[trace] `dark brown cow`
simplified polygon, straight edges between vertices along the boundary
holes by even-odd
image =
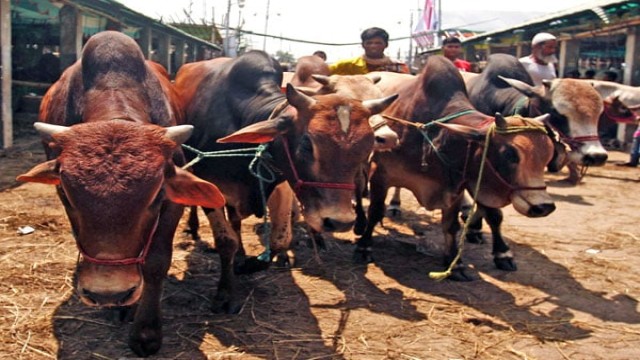
[[[264,155],[256,159],[240,156],[210,157],[194,164],[193,169],[198,176],[216,182],[226,197],[228,220],[221,209],[204,209],[212,227],[222,266],[221,277],[214,303],[214,310],[237,312],[241,304],[235,290],[234,264],[238,272],[249,272],[265,268],[273,257],[289,248],[291,237],[291,213],[293,197],[291,188],[295,189],[306,222],[314,231],[349,231],[354,224],[355,216],[351,201],[358,165],[366,161],[373,148],[373,133],[367,118],[385,109],[396,97],[375,100],[359,101],[335,94],[309,97],[288,84],[285,95],[281,93],[282,71],[277,61],[261,51],[251,51],[231,60],[221,62],[207,61],[189,64],[182,67],[176,77],[176,86],[183,100],[188,122],[197,128],[187,144],[201,152],[211,154],[223,150],[249,150],[251,154]],[[241,260],[244,254],[240,236],[241,220],[252,215],[265,216],[264,198],[268,198],[268,212],[272,223],[270,236],[264,236],[271,249],[264,257]],[[252,144],[268,143],[267,152],[257,153]],[[254,160],[252,168],[257,173],[258,178],[248,170]]]
[[[179,168],[185,161],[179,145],[191,135],[193,127],[189,125],[178,125],[182,118],[181,110],[166,74],[157,64],[146,63],[140,49],[133,39],[121,33],[108,31],[91,36],[84,48],[81,59],[69,68],[44,96],[36,129],[43,134],[48,161],[38,165],[25,174],[19,176],[18,180],[56,185],[58,194],[66,210],[81,257],[76,269],[78,297],[89,306],[128,307],[137,303],[128,346],[139,356],[147,356],[158,351],[162,342],[160,303],[163,281],[170,266],[173,236],[185,204],[222,208],[225,199],[216,187]]]
[[[419,124],[434,122],[421,128],[396,123],[392,126],[400,136],[400,145],[391,151],[375,153],[373,159],[376,169],[371,177],[369,219],[363,236],[358,240],[355,256],[356,261],[371,261],[372,232],[375,225],[383,218],[386,194],[389,187],[394,186],[407,188],[414,194],[421,205],[428,209],[442,208],[442,225],[445,236],[445,260],[448,265],[457,253],[456,235],[460,227],[457,218],[459,202],[465,189],[473,192],[481,203],[494,207],[501,207],[512,204],[517,211],[529,217],[546,216],[556,208],[545,189],[544,168],[552,156],[553,146],[541,122],[546,116],[535,119],[496,116],[494,125],[494,118],[476,111],[468,99],[464,83],[458,71],[449,60],[441,56],[431,56],[422,72],[415,79],[388,87],[387,91],[400,94],[398,100],[385,111],[385,115]],[[482,183],[478,193],[474,191],[485,146],[488,147]],[[470,278],[459,264],[452,273],[454,279],[465,280]],[[497,258],[510,251],[505,243],[505,248],[494,248],[494,253]]]

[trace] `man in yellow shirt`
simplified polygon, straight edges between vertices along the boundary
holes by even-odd
[[[401,62],[391,59],[383,53],[388,46],[389,35],[384,29],[373,27],[363,31],[361,35],[362,45],[365,51],[364,54],[355,58],[340,60],[329,65],[331,74],[346,75],[353,75],[364,74],[375,71],[388,71],[402,73],[409,73],[408,66]]]

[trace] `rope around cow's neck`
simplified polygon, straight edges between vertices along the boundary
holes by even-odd
[[[275,173],[268,165],[271,158],[267,151],[269,143],[265,143],[256,147],[239,149],[204,152],[190,146],[182,144],[184,148],[195,153],[197,157],[181,168],[187,169],[205,158],[224,157],[253,157],[248,167],[251,174],[258,179],[263,211],[263,227],[264,231],[263,236],[263,242],[266,250],[257,257],[260,261],[268,262],[271,260],[270,237],[270,230],[268,226],[267,200],[266,198],[265,183],[271,183],[276,180]]]
[[[464,244],[464,240],[468,231],[470,225],[477,210],[477,198],[479,193],[488,151],[490,139],[494,133],[505,134],[511,134],[526,131],[543,131],[546,135],[547,131],[544,127],[528,123],[528,125],[518,126],[511,126],[504,128],[497,128],[494,122],[490,126],[485,137],[485,144],[482,155],[478,176],[474,190],[472,208],[468,217],[464,224],[462,232],[456,241],[458,242],[457,251],[456,255],[445,272],[430,272],[429,277],[437,281],[444,280],[452,274],[453,269],[461,258]]]

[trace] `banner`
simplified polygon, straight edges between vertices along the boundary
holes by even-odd
[[[438,31],[440,27],[440,20],[438,16],[438,11],[437,6],[439,6],[439,0],[426,0],[422,16],[419,18],[418,23],[412,35],[413,38],[420,47],[425,48],[431,48],[437,46],[438,35]]]

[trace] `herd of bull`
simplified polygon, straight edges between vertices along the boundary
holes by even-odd
[[[597,121],[605,105],[624,115],[630,111],[613,94],[601,95],[590,81],[558,78],[536,88],[518,60],[508,55],[492,55],[483,74],[465,77],[443,56],[431,56],[418,76],[390,73],[331,77],[323,63],[301,61],[293,79],[282,89],[283,73],[277,61],[261,51],[252,51],[235,58],[220,58],[183,65],[172,84],[164,67],[146,60],[134,40],[118,32],[104,31],[88,39],[80,60],[68,68],[44,96],[36,129],[41,133],[48,160],[19,176],[17,180],[55,185],[68,217],[80,255],[76,271],[78,297],[89,306],[123,307],[134,314],[128,345],[140,357],[158,352],[162,342],[160,303],[163,281],[171,264],[172,241],[185,206],[202,207],[210,223],[220,258],[221,275],[213,302],[215,311],[236,312],[240,309],[236,275],[266,269],[275,256],[286,253],[292,241],[293,210],[297,204],[313,237],[319,241],[323,232],[353,231],[358,235],[353,260],[372,262],[372,232],[385,214],[385,198],[390,187],[409,189],[425,209],[441,209],[446,246],[443,260],[453,280],[471,280],[471,275],[459,258],[457,236],[461,228],[458,217],[465,191],[476,200],[477,210],[468,222],[470,240],[484,216],[492,231],[494,262],[499,269],[516,270],[516,262],[500,234],[501,208],[510,204],[527,217],[544,217],[556,209],[545,185],[544,174],[546,167],[558,169],[568,163],[592,166],[603,165],[608,157],[597,135]],[[264,236],[265,252],[257,257],[245,256],[241,235],[241,220],[251,216],[269,216],[270,229]],[[366,213],[361,202],[366,189],[370,202]],[[192,233],[197,237],[197,221],[189,221]]]

